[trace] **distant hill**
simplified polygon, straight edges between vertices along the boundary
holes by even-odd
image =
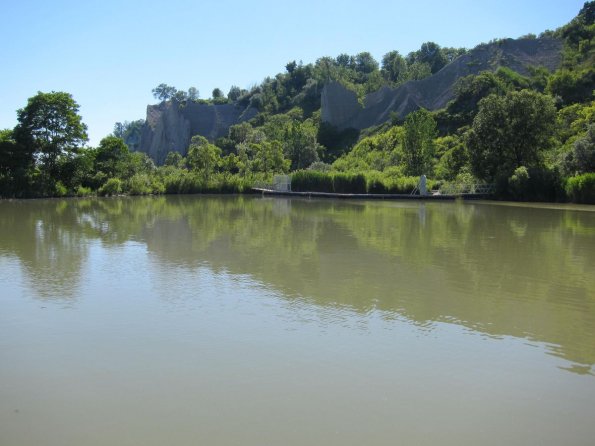
[[[321,83],[317,101],[321,109],[321,120],[341,130],[352,128],[360,130],[386,122],[395,114],[399,118],[403,118],[409,113],[421,107],[431,110],[443,109],[453,97],[455,82],[462,77],[488,70],[494,71],[501,67],[507,67],[522,74],[528,74],[529,67],[544,67],[553,72],[561,64],[563,44],[562,40],[548,37],[544,38],[503,39],[489,44],[482,44],[451,62],[433,75],[421,80],[407,82],[395,88],[384,86],[364,98],[363,105],[358,101],[356,93],[336,81]],[[162,164],[168,152],[173,151],[185,155],[192,136],[201,135],[212,141],[227,135],[230,126],[254,118],[259,112],[257,107],[238,103],[218,104],[199,103],[191,101],[179,102],[172,100],[147,106],[147,115],[141,134],[138,150],[147,154],[158,164]]]
[[[396,88],[384,87],[366,96],[362,104],[358,102],[356,94],[337,82],[327,83],[322,92],[322,120],[341,130],[352,128],[360,130],[387,122],[394,112],[398,118],[403,118],[411,112],[422,107],[429,110],[437,110],[445,107],[454,96],[453,87],[459,78],[472,74],[477,74],[483,71],[494,71],[501,67],[506,67],[524,75],[528,74],[528,68],[541,66],[553,71],[559,67],[562,59],[563,41],[552,38],[536,38],[534,39],[506,39],[493,43],[480,45],[466,54],[462,55],[433,75],[421,80],[408,82]]]

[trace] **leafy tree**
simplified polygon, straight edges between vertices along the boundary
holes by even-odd
[[[157,99],[163,102],[173,98],[177,91],[176,87],[170,86],[164,83],[162,83],[155,87],[152,91],[153,96]]]
[[[20,169],[27,169],[32,165],[34,160],[33,155],[33,151],[17,143],[14,138],[13,131],[9,129],[0,130],[0,174],[11,174]]]
[[[130,159],[130,151],[122,139],[115,136],[107,136],[101,140],[96,152],[95,159],[95,167],[98,172],[102,172],[108,177],[120,177],[124,176],[127,169],[127,164]]]
[[[544,152],[551,147],[556,124],[556,112],[552,98],[536,92],[525,90],[518,92],[510,92],[505,96],[491,95],[480,101],[478,113],[475,117],[468,139],[468,144],[473,172],[478,178],[491,181],[499,177],[508,178],[519,167],[524,166],[529,169],[542,166]]]
[[[171,166],[178,167],[180,168],[184,166],[185,160],[183,156],[178,152],[170,151],[167,155],[165,160],[164,163],[165,166]]]
[[[447,128],[452,132],[464,125],[470,125],[478,111],[479,107],[479,101],[490,94],[504,95],[508,89],[507,85],[495,73],[485,71],[477,75],[469,75],[461,78],[455,83],[454,90],[455,95],[453,100],[449,102],[446,109],[446,113],[439,114],[441,125]]]
[[[449,61],[438,44],[431,42],[422,43],[420,50],[407,54],[407,61],[410,66],[416,63],[421,63],[429,65],[431,75],[437,72],[446,65]]]
[[[420,80],[428,77],[432,75],[431,67],[428,63],[416,61],[409,65],[406,72],[405,80]]]
[[[242,94],[241,90],[238,86],[232,85],[228,93],[227,98],[231,101],[233,102],[238,100]]]
[[[223,98],[224,96],[224,94],[222,90],[218,88],[214,88],[212,92],[212,98],[215,99]]]
[[[361,52],[355,56],[355,70],[361,73],[366,74],[372,73],[374,71],[378,70],[378,63],[369,52]]]
[[[591,124],[588,129],[587,133],[581,138],[577,139],[574,143],[571,151],[566,154],[564,161],[564,165],[565,169],[569,174],[574,175],[595,172],[595,124]]]
[[[254,158],[252,164],[254,171],[262,172],[266,174],[271,173],[279,173],[286,172],[290,162],[284,158],[282,144],[278,141],[266,141],[266,140],[259,143],[250,143],[249,145]]]
[[[285,68],[288,73],[291,74],[294,72],[297,67],[297,64],[295,60],[286,64]]]
[[[305,169],[313,163],[319,160],[319,153],[323,147],[316,141],[317,128],[309,122],[301,123],[296,121],[289,125],[285,133],[283,146],[285,155],[291,162],[291,170]]]
[[[344,68],[353,68],[355,64],[354,59],[353,57],[348,55],[344,53],[339,55],[336,58],[336,63],[340,66]]]
[[[403,80],[407,70],[407,65],[406,60],[402,57],[398,51],[391,51],[383,56],[382,61],[382,68],[381,70],[382,74],[385,79],[395,83]]]
[[[595,70],[592,66],[581,70],[573,70],[561,69],[554,73],[549,79],[547,86],[547,91],[553,95],[560,97],[564,105],[575,103],[585,102],[593,99],[593,92],[595,88]]]
[[[33,153],[40,162],[47,168],[52,176],[58,158],[62,155],[73,155],[88,140],[86,127],[78,113],[79,107],[70,94],[63,92],[55,92],[45,93],[39,92],[36,96],[29,98],[27,105],[17,111],[18,123],[14,130],[14,135],[16,142],[24,147],[26,152]]]
[[[248,141],[249,138],[253,131],[252,126],[247,122],[243,122],[229,127],[228,134],[229,139],[233,141],[235,144],[239,144]]]
[[[406,119],[403,127],[404,131],[402,142],[402,148],[406,171],[410,175],[431,174],[433,170],[434,140],[437,135],[436,122],[430,112],[424,109],[420,109],[409,114]]]
[[[448,63],[449,63],[453,61],[460,56],[467,53],[467,51],[465,48],[461,48],[443,47],[441,50],[447,62]]]
[[[138,120],[134,121],[115,122],[114,128],[113,135],[117,137],[122,139],[128,147],[130,151],[135,151],[139,148],[140,144],[141,135],[142,129],[145,123],[143,119]]]
[[[195,87],[190,87],[187,94],[188,100],[195,101],[199,98],[199,90]]]
[[[199,170],[203,173],[204,178],[208,180],[208,179],[215,169],[221,157],[221,149],[214,145],[209,143],[207,139],[200,135],[196,135],[191,138],[191,142],[188,151],[187,157],[186,157],[188,166],[192,169]]]
[[[184,102],[188,100],[188,95],[185,91],[179,90],[173,94],[173,95],[171,99],[179,103],[180,103]]]

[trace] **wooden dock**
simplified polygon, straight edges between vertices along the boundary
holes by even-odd
[[[445,201],[458,199],[475,200],[488,198],[489,194],[470,193],[452,194],[447,195],[443,194],[428,195],[408,194],[371,194],[367,193],[363,194],[347,193],[314,192],[290,191],[279,191],[265,188],[255,187],[251,190],[267,195],[276,196],[290,196],[295,197],[318,198],[349,199],[366,199],[389,200],[415,200],[438,201]]]

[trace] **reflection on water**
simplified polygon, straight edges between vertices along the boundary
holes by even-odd
[[[0,444],[87,445],[123,444],[296,445],[384,445],[396,442],[419,445],[590,444],[595,436],[595,277],[595,211],[481,203],[362,202],[230,197],[186,196],[174,197],[11,201],[0,202]]]
[[[173,280],[176,268],[194,269],[204,267],[236,277],[249,277],[281,293],[290,305],[293,300],[317,306],[321,314],[332,308],[364,314],[377,312],[387,319],[402,317],[429,331],[436,322],[452,323],[491,337],[512,336],[547,345],[549,353],[569,361],[568,371],[593,375],[595,347],[595,212],[471,203],[350,202],[234,197],[162,197],[146,198],[20,201],[0,203],[0,256],[18,258],[26,281],[39,299],[77,299],[87,265],[90,247],[98,244],[103,249],[124,249],[131,243],[142,246],[153,261],[154,274],[165,288],[175,286],[180,297],[185,286]],[[135,265],[128,265],[129,281],[135,282]]]

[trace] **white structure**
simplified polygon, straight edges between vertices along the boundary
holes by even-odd
[[[427,195],[427,179],[425,175],[421,175],[419,182],[419,194],[423,196]]]

